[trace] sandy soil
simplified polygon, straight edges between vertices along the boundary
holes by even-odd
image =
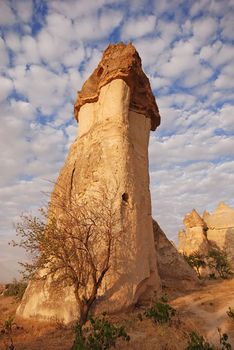
[[[137,309],[131,313],[111,317],[114,322],[124,325],[131,338],[130,343],[118,342],[117,349],[150,350],[182,350],[186,348],[189,331],[195,330],[207,338],[210,342],[218,344],[219,338],[217,327],[221,328],[222,333],[227,332],[229,336],[229,341],[234,347],[234,321],[227,316],[226,312],[229,306],[234,308],[234,280],[208,282],[197,290],[180,296],[173,290],[167,290],[171,305],[177,309],[177,315],[170,324],[162,325],[156,325],[150,320],[139,321],[138,313],[143,313],[144,309]],[[13,328],[13,337],[15,350],[69,350],[72,345],[74,335],[71,327],[65,326],[60,323],[55,322],[51,323],[40,322],[33,320],[24,320],[16,317],[15,321],[16,325]],[[15,314],[17,303],[12,297],[0,297],[0,324],[3,324],[8,317]],[[0,333],[0,350],[6,350],[7,340],[6,335]],[[217,349],[221,349],[218,345]]]
[[[199,290],[185,296],[173,300],[171,304],[180,312],[182,318],[194,321],[197,329],[203,334],[215,345],[219,345],[219,335],[217,329],[220,328],[223,333],[227,333],[229,336],[229,341],[233,347],[234,345],[234,321],[227,316],[228,307],[234,308],[234,279],[231,280],[210,282]]]

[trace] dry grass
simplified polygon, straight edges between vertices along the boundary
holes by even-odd
[[[19,318],[15,318],[15,322],[16,326],[14,326],[13,331],[13,337],[14,345],[16,350],[56,350],[60,349],[62,350],[66,350],[70,349],[72,344],[73,338],[73,332],[71,327],[66,327],[56,322],[39,322],[35,320],[26,320]],[[10,316],[14,316],[18,304],[13,297],[6,297],[0,296],[0,324],[3,324],[6,319]],[[6,335],[1,335],[0,340],[0,350],[5,350],[8,339]]]
[[[117,342],[117,349],[130,350],[182,350],[186,348],[188,334],[190,331],[195,330],[207,337],[213,342],[218,339],[217,326],[221,327],[222,331],[226,331],[229,336],[229,341],[234,343],[234,327],[233,320],[226,315],[229,306],[234,308],[234,280],[228,281],[216,281],[205,285],[198,290],[186,295],[175,297],[174,291],[167,290],[170,299],[170,303],[177,309],[177,315],[170,324],[158,325],[154,324],[151,320],[140,320],[138,314],[143,313],[144,309],[137,309],[131,313],[111,317],[111,321],[125,326],[127,332],[131,338],[130,342],[126,343],[121,341]],[[19,327],[13,329],[13,337],[15,350],[68,350],[71,348],[74,336],[71,326],[69,327],[57,322],[39,322],[35,320],[24,320],[17,317],[15,321]],[[1,324],[10,316],[14,315],[17,307],[16,301],[11,297],[6,297],[0,296],[0,322]],[[6,336],[0,334],[0,350],[6,350]]]

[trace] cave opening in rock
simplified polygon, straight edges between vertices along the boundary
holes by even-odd
[[[123,193],[122,196],[122,200],[127,203],[128,203],[128,201],[129,197],[127,193]]]

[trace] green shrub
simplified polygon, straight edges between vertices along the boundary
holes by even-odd
[[[204,254],[200,253],[199,251],[195,251],[189,255],[183,254],[183,256],[187,263],[193,268],[194,268],[199,278],[201,278],[200,270],[201,268],[205,268],[206,266],[205,258],[206,258]]]
[[[123,326],[118,327],[104,317],[89,318],[91,327],[87,328],[83,328],[79,323],[76,324],[75,329],[75,340],[73,345],[72,350],[106,350],[116,346],[117,339],[121,338],[126,341],[129,341],[130,339],[129,335],[126,332]]]
[[[4,292],[4,296],[14,296],[17,300],[21,300],[27,287],[27,283],[25,282],[21,282],[14,279],[13,282],[6,285],[6,289]]]
[[[157,302],[154,306],[144,312],[145,317],[148,318],[152,319],[155,323],[165,323],[170,321],[172,316],[173,316],[176,314],[176,310],[173,308],[168,304],[164,302]]]
[[[166,303],[168,302],[168,297],[165,293],[160,299],[161,302]]]
[[[9,316],[0,327],[1,331],[1,336],[5,337],[7,338],[6,345],[6,350],[13,350],[15,349],[13,341],[12,332],[13,334],[13,327],[17,325],[14,322],[14,316]]]
[[[211,344],[205,341],[204,337],[194,331],[190,333],[189,336],[188,344],[185,350],[215,350],[215,347]],[[229,343],[228,342],[228,335],[225,333],[221,334],[221,329],[218,328],[219,335],[221,348],[219,349],[222,350],[232,350],[231,344]]]
[[[208,258],[208,266],[211,268],[215,269],[219,275],[222,279],[226,279],[232,276],[233,274],[232,270],[231,272],[231,267],[226,253],[224,250],[216,249],[212,249],[209,251]]]
[[[194,331],[190,333],[189,336],[188,344],[187,345],[186,350],[215,350],[214,346],[209,344],[209,343],[205,341],[204,337],[198,334]]]
[[[228,343],[228,335],[225,333],[223,333],[222,335],[221,330],[219,327],[218,329],[220,340],[221,350],[231,350],[232,348],[230,343]]]
[[[210,273],[209,275],[209,279],[212,280],[216,280],[217,279],[215,273]]]
[[[233,310],[230,306],[227,312],[227,315],[232,319],[234,320],[234,308]]]

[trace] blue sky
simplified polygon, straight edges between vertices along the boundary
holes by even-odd
[[[0,108],[1,118],[0,141],[1,172],[0,183],[1,208],[0,245],[0,279],[12,278],[16,270],[16,263],[22,256],[21,252],[8,247],[7,242],[14,237],[13,222],[17,221],[20,213],[24,211],[35,211],[46,199],[43,193],[51,190],[51,182],[55,181],[69,147],[77,133],[77,125],[73,117],[73,106],[77,92],[99,62],[103,51],[110,42],[132,41],[141,56],[144,69],[150,80],[159,108],[162,119],[161,125],[151,136],[149,151],[152,202],[153,214],[170,239],[175,241],[185,213],[195,207],[201,214],[204,209],[213,210],[221,199],[234,208],[234,106],[234,51],[233,0],[171,0],[119,0],[64,0],[60,1],[24,0],[0,0]]]

